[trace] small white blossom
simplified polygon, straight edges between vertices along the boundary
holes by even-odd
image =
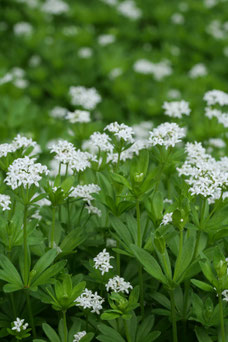
[[[101,217],[102,213],[101,214],[101,210],[94,206],[89,202],[87,203],[89,204],[84,207],[87,209],[89,214],[93,214],[98,216]]]
[[[214,147],[218,148],[222,148],[226,147],[226,145],[225,141],[219,138],[212,138],[208,140],[208,144]]]
[[[79,197],[83,199],[85,201],[89,201],[93,200],[93,198],[91,194],[96,193],[97,193],[101,190],[99,186],[95,184],[91,183],[93,184],[81,185],[77,185],[76,187],[72,187],[71,190],[70,197],[74,197],[75,198]]]
[[[8,210],[10,210],[10,207],[9,207],[11,203],[10,196],[2,194],[0,194],[0,207],[2,207],[3,211]]]
[[[197,63],[199,64],[194,65],[189,72],[189,74],[190,78],[194,79],[200,77],[206,76],[208,74],[206,66],[202,63]]]
[[[76,306],[80,306],[84,308],[82,309],[93,309],[91,310],[92,314],[94,312],[98,314],[100,314],[100,310],[102,310],[102,304],[104,301],[104,299],[95,292],[94,295],[91,290],[89,290],[86,288],[82,294],[78,297],[76,299],[74,302],[76,302]]]
[[[15,331],[20,332],[27,329],[28,327],[28,323],[24,323],[24,319],[21,319],[17,317],[16,319],[17,320],[13,322],[14,326],[13,324],[12,330],[17,330]]]
[[[24,188],[29,187],[34,184],[38,187],[39,185],[39,181],[42,179],[41,174],[43,173],[47,175],[49,172],[46,166],[43,165],[39,163],[35,163],[35,158],[30,159],[30,158],[26,156],[26,157],[17,159],[10,165],[8,169],[7,176],[5,179],[6,184],[10,186],[13,190],[17,188],[22,185]]]
[[[228,290],[224,290],[222,293],[222,296],[224,296],[223,300],[227,302],[228,302]]]
[[[108,75],[111,80],[113,80],[121,75],[122,75],[123,71],[122,69],[117,67],[117,68],[112,69],[109,73],[109,75]]]
[[[110,152],[113,150],[113,146],[111,143],[111,139],[106,133],[94,132],[90,137],[90,142],[93,147],[96,147],[97,151],[99,148],[101,151]]]
[[[132,128],[122,123],[123,124],[118,124],[117,122],[113,122],[105,127],[104,130],[107,130],[112,133],[119,139],[121,139],[121,138],[125,141],[129,143],[133,143],[134,141],[134,137],[133,139],[134,132]]]
[[[129,18],[130,19],[136,20],[140,18],[142,15],[142,11],[138,8],[134,2],[135,1],[129,0],[124,0],[123,2],[119,3],[118,7],[117,5],[117,10],[124,16]]]
[[[41,8],[43,12],[44,12],[48,14],[56,15],[63,14],[69,11],[69,5],[65,2],[61,0],[46,0],[42,6]]]
[[[102,275],[105,275],[103,274],[110,271],[108,270],[114,267],[110,264],[110,259],[115,257],[111,256],[110,255],[105,249],[101,252],[94,258],[93,259],[95,263],[94,268],[100,270]]]
[[[88,110],[94,110],[97,105],[97,104],[101,102],[101,96],[100,96],[95,88],[86,88],[82,86],[76,86],[78,87],[71,86],[69,92],[71,97],[71,101],[73,105],[80,106]]]
[[[176,118],[182,118],[182,115],[190,115],[191,109],[190,111],[189,104],[189,103],[183,100],[180,101],[164,102],[163,107],[162,107],[165,111],[165,115]]]
[[[133,67],[134,71],[138,73],[147,74],[152,74],[157,81],[161,81],[163,78],[172,74],[172,69],[168,60],[165,60],[158,63],[153,63],[145,59],[141,59],[137,61],[136,61]]]
[[[61,119],[65,117],[67,113],[67,109],[59,106],[54,107],[50,112],[49,115],[54,118],[59,119]]]
[[[30,36],[32,34],[33,30],[33,28],[31,24],[27,22],[17,22],[19,23],[15,24],[13,28],[15,35],[20,36]]]
[[[183,15],[180,13],[174,13],[171,17],[171,22],[174,24],[179,25],[183,24],[185,20]]]
[[[103,34],[104,35],[100,35],[98,38],[98,42],[100,45],[105,46],[110,44],[114,42],[115,42],[115,36],[111,34]]]
[[[81,331],[83,332],[79,332],[73,336],[74,338],[73,342],[79,342],[85,335],[86,337],[86,331]]]
[[[160,226],[165,225],[166,225],[172,222],[172,218],[173,212],[169,213],[167,213],[164,215],[161,223]]]
[[[127,294],[129,293],[129,289],[133,289],[132,285],[128,282],[125,281],[124,278],[117,276],[113,277],[115,278],[110,278],[108,282],[105,286],[106,286],[106,290],[109,291],[110,289],[115,292],[126,292]]]
[[[215,104],[219,104],[221,106],[228,105],[228,94],[220,90],[212,90],[207,92],[206,92],[204,96],[204,100],[205,100],[208,106],[215,105]]]
[[[83,59],[86,59],[92,57],[93,53],[93,50],[89,47],[83,47],[79,49],[78,52],[78,56]]]
[[[87,123],[91,121],[90,116],[90,112],[83,110],[76,110],[73,112],[68,112],[66,116],[67,121],[68,120],[73,124],[78,122],[79,123]]]
[[[151,130],[150,135],[149,142],[150,142],[152,146],[158,145],[165,146],[166,149],[171,146],[173,147],[178,143],[180,142],[183,137],[185,137],[185,129],[180,127],[175,123],[170,123],[166,122],[166,123],[160,125],[152,131]]]
[[[177,99],[181,97],[181,92],[177,89],[171,89],[167,92],[167,96],[171,99]]]

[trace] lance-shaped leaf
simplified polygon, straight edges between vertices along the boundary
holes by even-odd
[[[189,237],[183,247],[183,249],[181,255],[178,255],[178,258],[175,265],[174,277],[173,280],[179,283],[183,279],[185,271],[186,271],[192,260],[194,252],[195,240],[195,238],[193,237]]]
[[[0,271],[0,279],[5,281],[9,283],[11,285],[3,289],[7,292],[12,292],[24,287],[21,277],[14,265],[12,263],[6,256],[2,255],[1,256],[0,261],[0,265],[2,268]]]
[[[46,335],[49,339],[52,342],[61,342],[59,337],[56,333],[54,329],[49,325],[45,323],[44,324],[43,322],[42,327]]]
[[[150,275],[164,284],[167,284],[167,279],[163,273],[161,268],[155,258],[143,249],[138,247],[139,246],[131,245],[131,248],[133,252],[137,259],[138,259],[145,269]]]

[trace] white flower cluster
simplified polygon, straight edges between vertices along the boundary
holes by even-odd
[[[149,135],[149,131],[153,128],[153,123],[150,121],[143,121],[138,124],[133,125],[132,128],[134,132],[135,136],[137,140],[135,141],[143,139],[148,139]]]
[[[226,39],[227,37],[228,30],[228,26],[227,22],[223,23],[219,20],[212,20],[208,26],[207,26],[206,30],[210,35],[216,39],[221,40]]]
[[[226,129],[228,126],[228,113],[223,112],[219,109],[217,108],[213,108],[214,105],[220,105],[221,107],[226,106],[228,105],[228,94],[222,91],[218,90],[214,90],[207,92],[204,96],[204,100],[206,101],[207,105],[205,109],[205,115],[210,119],[214,117],[217,118],[218,122],[221,123]]]
[[[14,32],[15,35],[20,36],[28,37],[29,36],[33,33],[33,28],[31,24],[27,22],[19,22],[15,24],[13,28]]]
[[[179,25],[183,24],[185,20],[184,16],[180,13],[176,12],[178,13],[173,13],[171,17],[171,22],[174,24]]]
[[[124,16],[130,19],[136,20],[140,18],[142,15],[142,11],[137,7],[136,6],[135,2],[131,0],[124,0],[123,2],[119,3],[118,7],[117,5],[117,10]]]
[[[96,105],[101,102],[101,96],[100,96],[95,88],[86,88],[82,86],[76,86],[78,87],[73,86],[71,87],[70,88],[69,93],[71,97],[71,101],[73,105],[80,106],[88,110],[92,110],[95,109]]]
[[[42,179],[41,174],[44,174],[43,173],[47,175],[49,172],[46,166],[43,165],[39,163],[35,163],[35,158],[31,159],[27,156],[23,158],[19,158],[13,161],[13,163],[9,166],[7,174],[7,176],[5,179],[6,184],[10,186],[13,190],[17,188],[22,185],[25,188],[29,187],[34,184],[38,187],[39,183],[38,182]]]
[[[113,122],[105,127],[104,130],[107,130],[112,133],[119,139],[123,139],[125,142],[132,143],[134,142],[134,137],[133,139],[134,132],[132,128],[122,123],[123,124],[118,124],[117,122]]]
[[[158,63],[153,63],[145,59],[141,59],[137,61],[136,61],[134,65],[133,66],[134,71],[138,73],[145,74],[151,74],[154,76],[155,80],[160,81],[167,76],[171,75],[172,73],[172,69],[168,60],[165,60]]]
[[[224,296],[223,300],[227,302],[228,302],[228,290],[224,290],[222,293],[223,297]]]
[[[223,157],[220,161],[216,161],[211,155],[207,154],[205,148],[203,148],[201,143],[194,142],[196,143],[187,143],[185,150],[187,154],[186,160],[182,167],[177,169],[179,173],[179,175],[183,175],[188,178],[186,181],[190,186],[189,192],[193,195],[201,195],[205,197],[208,197],[209,203],[212,203],[221,196],[222,191],[224,187],[228,186],[228,157]]]
[[[67,113],[67,109],[59,106],[54,107],[50,112],[49,115],[54,118],[59,119],[61,119],[65,117]]]
[[[189,77],[193,79],[200,77],[206,76],[208,73],[206,66],[202,63],[199,63],[195,65],[190,69],[189,73]]]
[[[28,323],[24,323],[24,319],[21,319],[17,317],[16,319],[17,320],[13,322],[14,326],[13,324],[12,330],[17,330],[15,331],[20,332],[27,329],[28,327]]]
[[[86,337],[86,331],[81,331],[83,332],[79,332],[72,337],[74,337],[73,342],[79,342],[85,335]]]
[[[10,209],[9,205],[11,204],[10,196],[2,194],[0,194],[0,207],[2,207],[3,211],[7,210],[11,210]]]
[[[160,226],[165,225],[166,225],[172,222],[172,218],[173,212],[169,212],[171,213],[167,213],[164,215],[161,223]]]
[[[87,123],[91,121],[90,114],[90,112],[83,110],[76,110],[73,112],[68,112],[66,116],[66,119],[70,121],[69,122],[73,124],[78,122],[79,123]]]
[[[69,11],[69,5],[65,2],[61,0],[46,0],[40,9],[44,12],[48,14],[57,15],[65,13]]]
[[[80,306],[84,308],[82,309],[92,309],[91,312],[94,313],[100,314],[100,310],[102,310],[102,304],[104,301],[104,299],[95,292],[94,295],[91,290],[89,290],[86,288],[82,294],[79,297],[78,296],[74,302],[76,302],[76,306]]]
[[[78,51],[78,55],[80,58],[85,59],[90,58],[93,54],[93,50],[89,47],[81,47]]]
[[[23,89],[27,87],[28,86],[28,82],[25,78],[25,72],[23,69],[16,67],[14,67],[11,71],[7,72],[1,79],[0,77],[0,85],[10,82],[12,82],[15,87]]]
[[[103,274],[110,271],[108,270],[114,267],[111,265],[110,264],[110,259],[115,257],[111,256],[110,255],[105,249],[101,252],[93,259],[95,263],[94,268],[100,270],[102,275],[105,275]]]
[[[212,138],[208,140],[208,144],[211,146],[218,148],[222,148],[226,147],[226,145],[225,141],[219,138]]]
[[[111,34],[103,34],[104,35],[100,35],[98,38],[98,42],[100,45],[105,46],[110,44],[114,42],[115,42],[115,36]]]
[[[178,143],[180,142],[183,137],[185,137],[185,129],[180,127],[175,123],[169,123],[167,122],[160,125],[152,131],[150,132],[150,136],[149,140],[151,145],[153,146],[158,145],[165,146],[166,149],[171,146],[173,147]]]
[[[126,292],[127,294],[129,293],[129,289],[133,289],[132,284],[131,286],[130,282],[126,282],[123,278],[119,276],[115,276],[114,278],[109,279],[108,283],[104,286],[106,286],[106,290],[109,291],[110,289],[115,292]]]
[[[91,165],[89,160],[92,159],[93,156],[86,152],[83,152],[79,150],[76,150],[73,144],[67,141],[63,140],[59,140],[56,144],[53,144],[50,148],[51,153],[55,153],[56,154],[55,159],[60,163],[69,165],[70,169],[74,170],[78,172],[80,171],[84,171],[85,169]]]
[[[88,211],[89,214],[93,214],[98,216],[100,217],[102,213],[101,214],[101,210],[94,206],[89,202],[88,203],[85,207]]]
[[[112,144],[111,143],[111,139],[106,133],[94,132],[90,137],[89,142],[94,149],[95,146],[96,150],[98,150],[106,152],[111,152],[113,149],[114,148]]]
[[[95,184],[91,183],[93,184],[81,185],[77,185],[76,187],[72,187],[71,190],[70,197],[74,197],[75,198],[79,197],[83,199],[85,201],[89,201],[93,200],[93,198],[90,194],[97,193],[101,190],[99,186]]]
[[[190,111],[189,104],[187,101],[182,100],[180,101],[164,102],[163,107],[161,107],[165,110],[165,114],[171,117],[178,118],[182,118],[182,115],[190,115],[191,109]]]

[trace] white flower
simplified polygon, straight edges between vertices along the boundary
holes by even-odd
[[[180,13],[174,13],[171,17],[171,22],[175,24],[179,25],[183,24],[185,19],[184,20],[184,16]]]
[[[161,108],[165,109],[165,114],[171,117],[178,118],[182,118],[182,115],[189,115],[191,111],[189,107],[189,103],[183,100],[180,101],[164,102],[163,107]]]
[[[31,24],[27,22],[17,22],[19,23],[15,24],[13,28],[15,35],[20,36],[30,36],[32,34],[33,30],[33,28]]]
[[[202,63],[197,63],[199,64],[194,65],[189,72],[189,74],[190,78],[194,79],[200,77],[206,76],[208,74],[206,66]]]
[[[133,143],[134,141],[134,137],[133,139],[134,132],[132,128],[122,123],[123,124],[118,124],[117,122],[113,122],[105,127],[104,130],[108,130],[109,132],[114,133],[114,135],[120,139],[122,138],[125,141],[129,143]]]
[[[91,183],[93,184],[81,185],[77,185],[76,187],[72,187],[71,190],[70,197],[74,197],[75,198],[79,197],[83,199],[85,201],[89,201],[93,200],[93,198],[90,194],[97,193],[101,190],[99,186],[95,184]]]
[[[36,66],[40,65],[41,61],[41,57],[38,55],[33,55],[29,60],[29,66],[32,67],[38,67]]]
[[[165,60],[158,63],[153,63],[145,59],[141,59],[137,61],[136,61],[133,67],[134,71],[139,73],[146,74],[151,74],[154,76],[155,80],[160,81],[165,77],[170,75],[171,73],[172,75],[172,69],[168,60]]]
[[[114,278],[110,278],[108,282],[105,286],[106,286],[106,290],[109,291],[110,289],[115,292],[126,292],[127,294],[129,293],[129,289],[133,289],[132,285],[128,282],[125,281],[124,278],[118,277],[120,276],[115,276]]]
[[[180,128],[176,123],[169,123],[167,122],[160,125],[152,131],[151,130],[150,135],[149,142],[150,142],[152,146],[158,145],[165,146],[166,149],[171,146],[174,147],[177,143],[181,141],[181,140],[185,135],[185,130],[184,128]]]
[[[112,69],[109,73],[109,75],[108,75],[111,80],[113,80],[118,77],[123,73],[123,70],[122,69],[117,67],[117,68]]]
[[[90,112],[83,110],[76,110],[73,112],[68,112],[66,116],[66,119],[70,121],[73,124],[78,122],[81,123],[87,123],[91,121],[90,116]]]
[[[227,302],[228,302],[228,290],[224,290],[222,293],[223,297],[224,296],[223,300]]]
[[[49,172],[46,166],[43,166],[43,165],[39,163],[35,163],[35,158],[30,159],[30,158],[26,156],[26,157],[17,159],[10,165],[8,169],[7,176],[5,179],[6,184],[10,186],[13,190],[17,188],[22,185],[25,188],[29,187],[34,184],[38,187],[39,183],[38,182],[42,179],[41,174],[43,173],[47,175]]]
[[[97,105],[97,104],[101,102],[101,97],[98,93],[95,88],[86,88],[82,86],[78,86],[76,87],[72,86],[69,91],[71,98],[71,100],[72,104],[78,106],[78,105],[88,110],[94,110]]]
[[[57,15],[65,13],[69,11],[69,5],[65,2],[61,0],[46,0],[44,4],[43,4],[41,8],[43,12],[54,15]]]
[[[94,148],[95,146],[97,150],[100,149],[101,151],[110,152],[113,150],[113,146],[110,141],[111,141],[111,139],[106,133],[94,132],[90,137],[90,143]]]
[[[78,52],[78,56],[81,58],[85,59],[90,58],[93,54],[93,50],[89,47],[83,47],[79,49]]]
[[[208,140],[208,144],[214,147],[218,148],[222,148],[226,147],[226,145],[225,141],[219,138],[212,138]]]
[[[122,2],[117,6],[117,10],[123,15],[129,18],[134,20],[139,19],[142,15],[142,13],[140,9],[136,7],[135,3],[131,0],[126,0]]]
[[[104,35],[100,35],[98,38],[98,42],[100,45],[105,46],[110,44],[114,42],[115,42],[115,36],[111,34],[103,34]]]
[[[181,97],[181,94],[179,90],[177,89],[171,89],[167,92],[167,96],[171,99],[177,99]]]
[[[149,121],[143,121],[138,124],[133,125],[132,128],[135,134],[137,140],[138,139],[148,139],[149,135],[149,131],[153,128],[153,123]]]
[[[59,106],[54,107],[50,112],[49,115],[54,118],[59,119],[61,119],[65,117],[67,113],[67,109]]]
[[[6,157],[8,153],[11,153],[16,151],[15,148],[15,146],[11,144],[5,143],[4,144],[0,144],[0,158],[2,157]]]
[[[19,149],[23,147],[27,149],[27,148],[32,147],[37,147],[37,143],[35,142],[30,138],[24,137],[26,136],[22,136],[19,134],[13,139],[12,144],[15,148],[15,150]]]
[[[166,225],[172,222],[172,218],[173,212],[169,213],[167,213],[164,215],[161,223],[160,226],[165,225]]]
[[[93,214],[98,216],[101,217],[102,213],[101,214],[101,210],[94,206],[89,202],[87,203],[89,204],[84,207],[87,209],[89,214]]]
[[[56,154],[55,159],[59,162],[64,164],[68,164],[72,161],[72,157],[76,150],[73,144],[65,140],[59,140],[57,143],[53,144],[50,148],[50,152]]]
[[[2,194],[0,194],[0,207],[2,207],[3,211],[7,210],[11,210],[10,209],[9,205],[11,204],[10,196]]]
[[[27,329],[28,325],[28,323],[24,323],[24,319],[21,319],[17,317],[16,319],[17,320],[13,322],[14,326],[13,324],[12,330],[17,330],[15,331],[20,332]]]
[[[102,275],[105,275],[103,274],[110,271],[108,270],[114,267],[111,265],[110,264],[110,259],[115,257],[109,255],[109,253],[105,250],[107,249],[103,249],[103,251],[101,252],[94,258],[93,259],[95,263],[94,268],[100,270]]]
[[[196,143],[187,143],[185,148],[187,155],[186,161],[184,163],[181,168],[177,168],[179,175],[183,175],[187,177],[186,181],[190,186],[189,190],[192,195],[201,195],[208,198],[210,204],[212,203],[221,196],[222,189],[228,185],[228,158],[226,157],[222,158],[221,160],[217,161],[211,156],[207,154],[205,148],[202,147],[201,143],[194,142]]]
[[[91,310],[92,314],[94,312],[98,314],[100,314],[100,310],[102,310],[102,304],[104,301],[104,299],[95,292],[94,295],[91,290],[89,290],[86,288],[82,294],[79,297],[78,296],[74,302],[76,302],[76,306],[82,306],[84,310],[85,309],[93,309]]]
[[[218,104],[221,106],[228,105],[228,94],[220,90],[213,90],[206,92],[203,99],[207,102],[208,107],[209,106],[213,105]]]
[[[83,332],[79,332],[73,336],[74,338],[73,342],[79,342],[85,335],[86,337],[86,331],[81,331]]]

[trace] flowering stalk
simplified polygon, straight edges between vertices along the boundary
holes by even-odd
[[[55,214],[56,208],[57,207],[53,206],[52,211],[52,222],[51,237],[51,248],[55,247],[54,246],[54,242],[55,226]]]
[[[28,254],[27,237],[27,216],[28,206],[29,205],[25,204],[24,211],[23,228],[23,239],[24,257],[24,285],[26,288],[28,281]]]
[[[225,336],[224,321],[223,309],[222,300],[222,295],[220,291],[218,295],[219,299],[219,312],[220,316],[221,332],[222,342],[226,342],[225,340]]]
[[[143,283],[142,270],[142,266],[143,265],[139,264],[138,272],[140,291],[140,301],[141,315],[144,316],[144,296]],[[142,243],[141,231],[140,214],[140,205],[138,199],[136,201],[136,207],[137,225],[137,246],[140,247],[141,247]]]
[[[68,338],[67,321],[66,323],[66,311],[64,311],[66,310],[62,311],[63,315],[63,319],[64,329],[64,342],[67,342]]]
[[[174,290],[172,290],[174,289],[170,290],[170,294],[171,308],[171,316],[172,324],[173,338],[173,342],[178,342],[177,332],[176,319],[176,313],[174,297]]]

